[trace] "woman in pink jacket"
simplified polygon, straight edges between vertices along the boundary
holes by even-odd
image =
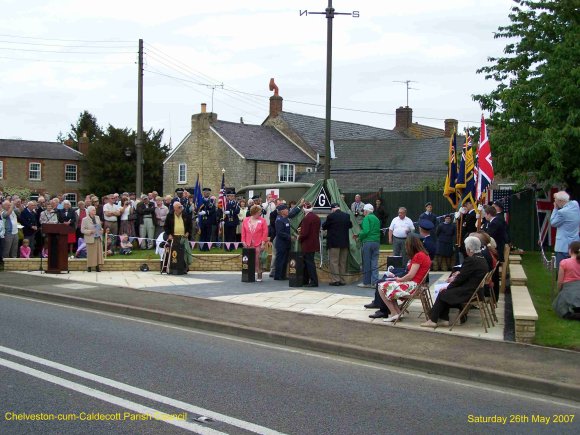
[[[260,261],[260,254],[268,241],[268,225],[265,219],[261,216],[262,208],[258,205],[253,205],[250,210],[250,217],[244,219],[242,226],[242,237],[241,239],[244,247],[251,247],[255,248],[256,254],[256,271],[258,275],[257,282],[262,282],[262,269]]]

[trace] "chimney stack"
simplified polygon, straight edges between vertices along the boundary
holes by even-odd
[[[207,103],[201,103],[201,109],[200,113],[192,115],[191,119],[192,127],[192,132],[199,130],[204,131],[208,130],[211,124],[215,123],[217,120],[217,113],[207,113]]]
[[[444,123],[445,129],[445,137],[451,137],[453,133],[453,131],[457,132],[458,128],[458,120],[454,119],[445,119]]]
[[[85,156],[89,155],[88,154],[89,144],[89,139],[87,135],[87,131],[83,131],[82,137],[79,138],[78,147],[78,151],[82,153]]]
[[[396,124],[393,130],[403,131],[408,129],[412,124],[412,108],[407,106],[403,107],[402,106],[396,109]]]
[[[282,111],[283,102],[283,98],[278,95],[274,95],[270,97],[270,111],[269,115],[272,119],[273,118],[277,117]]]

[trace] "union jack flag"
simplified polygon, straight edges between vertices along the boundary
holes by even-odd
[[[556,238],[556,228],[551,227],[550,222],[550,218],[554,207],[553,204],[553,195],[559,190],[555,188],[551,188],[548,197],[544,198],[538,198],[536,202],[538,219],[539,237],[539,241],[540,245],[544,245],[545,241],[547,246],[554,246]]]
[[[487,190],[492,183],[494,178],[494,173],[492,161],[491,148],[488,136],[484,117],[482,114],[479,146],[477,152],[477,167],[476,200],[480,199],[482,194]]]
[[[222,173],[222,177],[221,186],[219,193],[218,202],[218,207],[221,207],[224,212],[226,208],[225,182],[225,174]]]

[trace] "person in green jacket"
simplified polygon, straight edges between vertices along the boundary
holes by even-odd
[[[363,283],[357,285],[358,287],[367,288],[374,288],[378,280],[378,264],[379,256],[381,227],[379,219],[373,214],[374,208],[371,204],[366,204],[363,209],[364,217],[361,224],[361,229],[360,234],[353,236],[361,242],[362,246],[363,279]]]

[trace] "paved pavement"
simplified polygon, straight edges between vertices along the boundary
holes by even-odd
[[[580,395],[580,377],[578,373],[580,353],[501,341],[503,336],[503,321],[488,334],[482,332],[476,315],[470,312],[470,320],[450,333],[443,327],[434,331],[417,328],[416,308],[400,323],[395,326],[367,318],[369,311],[361,306],[370,301],[373,291],[352,286],[309,289],[290,289],[288,283],[266,279],[263,283],[240,283],[240,273],[216,272],[192,273],[186,276],[167,276],[152,272],[123,272],[95,273],[77,272],[57,276],[41,275],[36,272],[14,273],[5,272],[0,275],[0,291],[132,315],[326,352],[427,371],[443,375],[475,380],[577,400]],[[432,282],[445,277],[433,275]]]
[[[196,272],[185,275],[163,275],[153,272],[112,272],[90,273],[84,271],[50,276],[55,278],[94,285],[103,284],[177,295],[199,297],[239,304],[257,306],[280,310],[348,319],[385,326],[393,326],[380,319],[371,319],[367,316],[375,311],[363,308],[364,304],[371,302],[375,290],[360,288],[355,284],[338,287],[322,284],[317,288],[291,288],[287,281],[278,281],[265,277],[262,283],[241,283],[240,272]],[[502,296],[499,302],[497,312],[499,322],[486,333],[481,326],[481,319],[477,310],[470,311],[469,321],[463,325],[458,325],[451,331],[447,328],[439,328],[434,332],[496,340],[504,340],[504,305]],[[395,327],[422,329],[419,325],[424,321],[420,301],[416,301],[411,305],[410,314],[405,316]],[[448,273],[431,272],[431,291],[435,283],[447,279]],[[82,289],[81,284],[62,284],[61,288]],[[22,274],[40,276],[41,272],[35,271]]]

